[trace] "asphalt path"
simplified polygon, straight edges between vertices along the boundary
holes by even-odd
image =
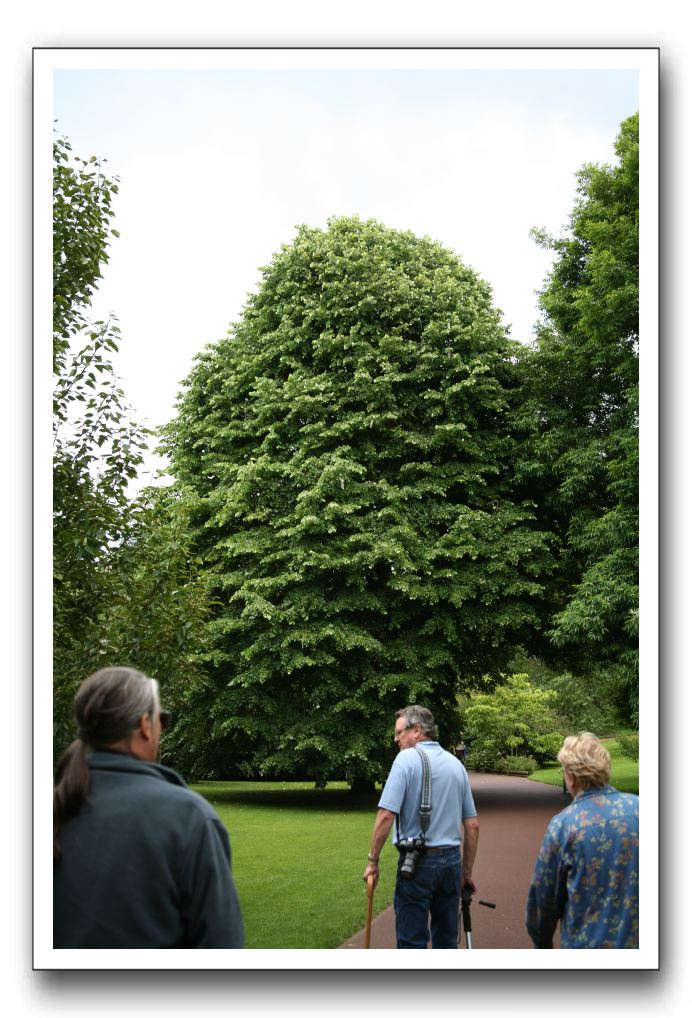
[[[480,841],[473,877],[477,889],[471,906],[472,936],[472,949],[529,949],[533,946],[526,932],[524,920],[527,892],[536,856],[550,818],[563,809],[572,799],[559,788],[519,777],[470,772],[469,776],[480,825]],[[372,920],[370,949],[390,949],[396,947],[393,908],[389,907]],[[362,930],[341,945],[341,949],[365,948],[365,931]],[[479,906],[478,898],[496,903],[495,909]],[[460,947],[466,947],[463,931]],[[377,905],[377,889],[375,895],[375,909]]]

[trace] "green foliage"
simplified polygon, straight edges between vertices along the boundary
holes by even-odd
[[[487,286],[451,252],[430,241],[368,221],[333,219],[326,230],[302,228],[264,270],[262,285],[227,338],[201,355],[181,394],[177,419],[168,427],[165,446],[190,509],[196,552],[204,558],[217,604],[200,658],[211,682],[190,705],[187,741],[199,776],[257,774],[378,781],[391,759],[390,713],[408,702],[423,701],[451,733],[456,691],[501,666],[511,645],[522,641],[538,620],[532,604],[552,563],[529,501],[516,502],[509,483],[516,448],[510,409],[514,394],[514,347],[504,335]]]
[[[461,701],[462,726],[469,751],[467,761],[468,767],[494,770],[503,768],[502,760],[506,757],[533,758],[538,761],[554,759],[564,739],[558,728],[559,721],[553,709],[557,694],[550,690],[542,690],[534,686],[525,674],[508,675],[490,692],[472,692]]]
[[[561,730],[572,732],[587,731],[604,734],[612,732],[619,728],[619,705],[614,699],[614,684],[612,676],[606,671],[599,671],[579,676],[567,671],[554,671],[539,660],[528,656],[522,652],[509,663],[512,670],[526,672],[534,685],[542,689],[551,690],[555,693],[554,710],[560,721]]]
[[[131,421],[131,414],[109,358],[117,349],[119,330],[112,320],[91,323],[87,315],[88,303],[106,258],[107,236],[115,231],[110,229],[111,196],[118,188],[93,167],[95,160],[77,160],[82,169],[76,172],[66,165],[69,144],[63,138],[54,145],[54,389],[53,415],[54,459],[53,484],[54,582],[54,727],[57,747],[64,745],[72,732],[71,703],[75,687],[85,676],[85,645],[109,586],[104,563],[112,547],[123,539],[127,504],[127,484],[136,475],[147,431]]]
[[[628,759],[639,761],[639,738],[638,734],[626,735],[622,734],[618,736],[617,743],[621,754]]]
[[[74,686],[94,670],[114,664],[135,667],[159,679],[163,701],[173,712],[173,724],[162,740],[162,761],[185,767],[185,754],[178,749],[177,729],[191,699],[204,684],[204,677],[196,661],[196,655],[204,638],[204,626],[209,613],[209,600],[200,563],[191,550],[186,509],[175,492],[165,488],[147,488],[128,507],[127,518],[122,523],[121,542],[107,550],[99,561],[96,579],[101,588],[98,602],[90,606],[89,617],[80,628],[71,671],[72,686],[55,700],[62,709],[60,727],[56,727],[56,744],[59,751],[71,740],[72,726],[70,715],[71,698]]]
[[[90,325],[84,311],[89,305],[103,266],[108,262],[109,237],[119,235],[110,225],[112,214],[112,196],[118,193],[118,177],[108,178],[102,173],[101,163],[94,155],[87,160],[72,157],[76,167],[70,165],[71,145],[66,138],[58,137],[53,144],[53,299],[54,369],[56,373],[61,373],[71,337]]]
[[[204,640],[204,628],[210,609],[206,583],[201,571],[201,562],[191,551],[187,510],[175,491],[165,488],[147,488],[129,507],[127,533],[120,546],[112,550],[108,563],[109,594],[99,612],[85,651],[91,653],[94,668],[114,662],[138,668],[159,679],[162,698],[173,713],[173,724],[162,742],[162,761],[183,764],[184,754],[176,755],[177,728],[190,700],[205,682],[195,657]]]
[[[555,239],[536,231],[538,242],[556,252],[556,261],[540,296],[544,316],[534,348],[521,355],[524,381],[521,423],[526,435],[518,471],[524,492],[536,500],[542,525],[556,534],[561,545],[560,566],[547,590],[543,608],[551,644],[536,645],[541,655],[579,675],[608,673],[625,716],[637,720],[638,689],[638,118],[637,114],[624,122],[615,145],[618,162],[613,166],[586,165],[578,175],[578,196],[567,237]]]
[[[533,757],[521,756],[508,756],[499,759],[492,769],[500,773],[521,773],[529,775],[535,771],[537,767],[537,762]]]

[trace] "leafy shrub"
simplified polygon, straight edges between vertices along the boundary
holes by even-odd
[[[537,762],[533,757],[521,756],[509,756],[500,759],[495,768],[498,772],[503,773],[518,772],[530,774],[537,769]]]
[[[637,733],[630,735],[618,735],[617,744],[621,753],[629,759],[638,761],[639,757],[639,737]]]
[[[463,729],[469,747],[468,766],[483,769],[496,770],[499,761],[506,757],[512,760],[531,759],[539,763],[554,762],[563,740],[558,720],[553,707],[556,696],[555,691],[538,689],[525,674],[506,675],[491,693],[472,692],[462,705]]]
[[[482,749],[474,750],[468,752],[465,763],[466,769],[489,770],[494,770],[497,764],[499,757],[495,752]]]
[[[549,763],[553,764],[556,763],[558,753],[562,746],[565,737],[559,732],[552,732],[544,735],[534,740],[533,753],[539,763],[544,764]]]
[[[467,757],[466,767],[475,770],[489,771],[499,773],[505,773],[520,772],[529,774],[536,770],[538,765],[534,757],[528,756],[499,756],[487,750],[482,750],[475,752],[470,752]]]

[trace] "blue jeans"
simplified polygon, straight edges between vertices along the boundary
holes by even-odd
[[[447,850],[425,853],[419,861],[413,878],[409,880],[402,879],[398,868],[394,897],[397,943],[398,949],[425,949],[432,934],[432,948],[456,949],[458,945],[461,878],[461,865],[460,850],[458,846]]]

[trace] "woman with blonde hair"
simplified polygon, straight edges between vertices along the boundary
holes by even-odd
[[[638,796],[619,792],[609,784],[611,768],[610,754],[597,737],[588,731],[566,738],[558,755],[567,789],[574,801],[550,822],[536,862],[529,892],[526,915],[527,929],[536,948],[552,948],[554,932],[560,922],[560,948],[638,948]]]

